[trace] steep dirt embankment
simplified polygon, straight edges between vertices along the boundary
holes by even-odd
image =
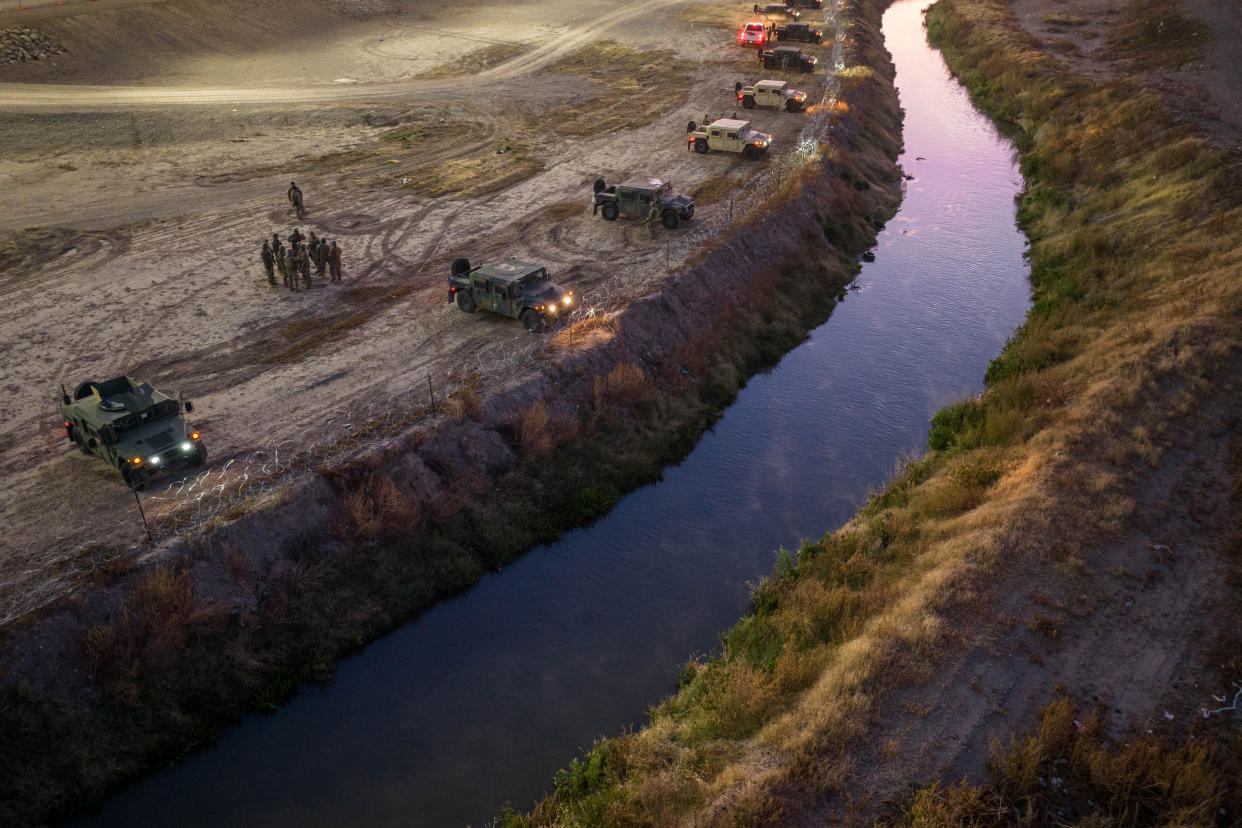
[[[483,400],[469,386],[444,402],[439,425],[384,435],[211,524],[206,531],[162,547],[100,589],[76,595],[13,634],[3,672],[0,717],[5,749],[0,758],[0,818],[23,820],[58,814],[99,796],[118,781],[169,760],[244,711],[280,704],[301,681],[326,678],[336,658],[404,620],[436,597],[464,587],[528,547],[602,515],[627,490],[658,478],[662,467],[684,456],[751,374],[776,360],[825,319],[898,199],[899,108],[878,31],[878,4],[854,8],[846,51],[854,68],[841,73],[830,136],[792,173],[771,184],[770,195],[728,238],[710,241],[659,291],[555,334],[534,371]]]

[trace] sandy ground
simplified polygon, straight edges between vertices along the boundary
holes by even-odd
[[[733,82],[756,79],[753,58],[731,43],[732,5],[717,4],[726,26],[690,23],[684,0],[505,2],[487,5],[407,3],[393,13],[348,16],[326,0],[301,0],[265,10],[239,3],[140,4],[107,1],[0,13],[0,25],[42,10],[44,19],[20,18],[70,48],[67,57],[0,69],[0,179],[9,201],[0,218],[0,330],[4,331],[0,378],[0,472],[7,484],[0,505],[0,619],[8,620],[70,588],[99,542],[133,541],[139,528],[132,498],[115,471],[71,449],[58,419],[59,386],[126,373],[195,400],[192,425],[205,435],[214,475],[196,486],[157,484],[146,495],[147,510],[158,514],[270,466],[273,458],[325,443],[352,423],[425,400],[429,376],[438,395],[473,371],[494,384],[529,367],[543,343],[513,321],[483,313],[466,316],[444,302],[447,263],[458,255],[481,261],[509,254],[541,263],[589,309],[612,307],[652,287],[728,213],[728,195],[701,201],[688,228],[651,235],[637,220],[604,223],[589,210],[591,181],[656,173],[691,194],[706,182],[727,194],[783,164],[781,154],[753,165],[725,152],[704,156],[686,152],[685,122],[734,109]],[[341,243],[345,280],[294,293],[267,285],[257,255],[263,238],[295,226],[283,194],[291,178],[305,190],[309,215],[299,226]],[[603,39],[637,50],[668,50],[656,63],[591,74]],[[756,109],[752,119],[787,152],[812,116]],[[824,74],[791,78],[801,88],[822,96]]]

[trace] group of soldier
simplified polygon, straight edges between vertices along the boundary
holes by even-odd
[[[269,284],[276,286],[276,272],[280,273],[284,285],[292,291],[311,287],[311,264],[315,265],[315,277],[322,277],[326,268],[331,281],[341,281],[341,252],[335,240],[331,241],[317,237],[312,230],[307,238],[296,226],[289,236],[287,246],[277,233],[273,233],[270,240],[264,240],[260,254]]]

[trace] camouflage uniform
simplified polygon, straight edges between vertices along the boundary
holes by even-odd
[[[299,229],[295,227],[293,231],[288,238],[289,245],[295,252],[298,245],[302,242],[305,237],[301,234]]]
[[[659,217],[658,205],[654,197],[644,223],[648,228],[653,239],[655,236],[655,225]]]
[[[274,257],[267,240],[264,240],[260,255],[262,263],[264,267],[269,284],[275,285],[274,266]]]
[[[295,249],[290,247],[283,258],[284,265],[284,269],[287,273],[286,283],[290,290],[297,290],[297,284],[298,262]]]
[[[310,258],[305,245],[299,245],[297,257],[299,271],[303,280],[304,287],[309,288],[311,285],[310,262]]]
[[[329,265],[331,277],[331,281],[341,281],[341,253],[336,241],[334,239],[328,249],[327,254],[327,260]]]

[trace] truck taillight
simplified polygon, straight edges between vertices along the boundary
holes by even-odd
[[[190,436],[194,440],[198,440],[200,436],[198,432],[192,432]]]

